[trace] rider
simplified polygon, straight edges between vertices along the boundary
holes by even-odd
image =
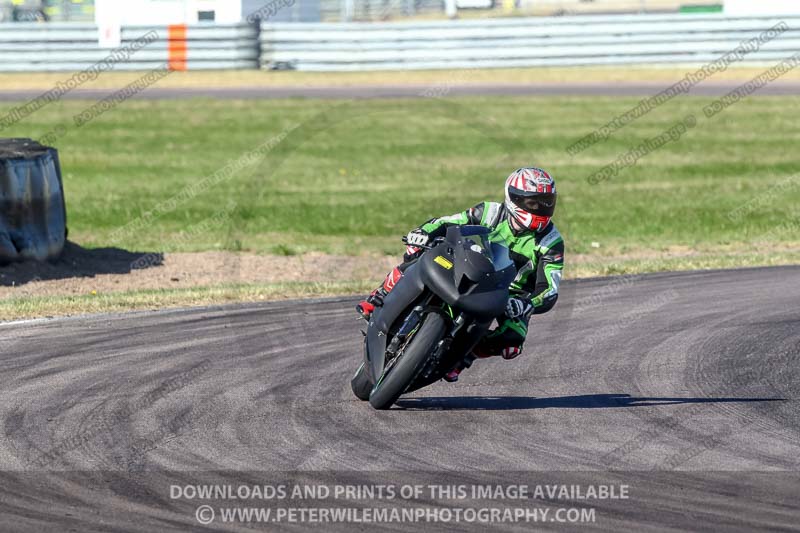
[[[445,376],[446,381],[456,381],[462,370],[470,366],[474,359],[496,356],[511,360],[520,354],[527,334],[530,315],[548,312],[556,303],[563,267],[564,245],[562,237],[551,220],[556,204],[556,188],[554,179],[542,168],[528,167],[514,170],[505,182],[505,203],[483,202],[459,214],[432,219],[407,235],[407,248],[403,263],[388,274],[384,282],[355,308],[368,320],[375,307],[382,305],[383,299],[402,276],[402,272],[425,251],[420,247],[445,234],[447,226],[468,224],[485,226],[491,229],[490,240],[503,243],[510,248],[510,255],[517,269],[517,274],[510,288],[511,295],[504,314],[497,318],[498,327],[487,334],[464,362]]]

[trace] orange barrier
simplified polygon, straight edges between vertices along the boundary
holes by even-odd
[[[168,25],[168,66],[170,70],[179,71],[187,71],[187,24]]]

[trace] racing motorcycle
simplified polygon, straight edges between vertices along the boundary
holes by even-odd
[[[416,261],[405,269],[404,274],[372,314],[364,336],[364,359],[351,381],[351,387],[356,397],[369,402],[374,409],[388,409],[404,394],[420,389],[437,381],[463,361],[489,329],[495,317],[503,313],[509,297],[509,287],[517,273],[506,246],[488,240],[490,230],[482,226],[449,226],[445,237],[436,238]]]

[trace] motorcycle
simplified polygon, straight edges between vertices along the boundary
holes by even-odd
[[[482,226],[450,226],[445,236],[434,239],[430,246],[421,246],[425,251],[415,262],[406,268],[401,278],[372,313],[364,338],[363,361],[350,382],[354,395],[379,410],[389,409],[402,395],[435,383],[462,362],[488,331],[494,319],[503,313],[509,297],[509,288],[517,273],[506,246],[489,240],[490,230]]]

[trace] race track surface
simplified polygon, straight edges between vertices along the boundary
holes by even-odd
[[[0,531],[157,531],[199,528],[194,515],[197,502],[170,498],[170,484],[254,483],[300,473],[354,483],[408,480],[442,483],[522,480],[527,483],[622,483],[630,485],[630,501],[597,502],[597,521],[580,529],[798,530],[800,522],[800,405],[800,267],[664,274],[565,282],[555,311],[534,318],[525,353],[514,361],[480,360],[455,384],[439,383],[402,399],[396,409],[378,413],[352,396],[348,381],[361,360],[361,337],[351,298],[57,320],[0,326],[0,418]],[[503,530],[578,529],[578,525],[503,524]],[[216,530],[250,530],[259,526],[214,523]],[[436,530],[464,531],[465,525],[442,524]],[[352,526],[328,525],[321,530],[350,530]],[[303,524],[271,526],[301,531]]]
[[[310,86],[214,88],[166,88],[152,87],[137,94],[136,98],[153,99],[182,99],[196,97],[227,99],[304,98],[354,99],[385,98],[415,98],[435,96],[639,96],[649,96],[657,94],[669,87],[670,83],[629,82],[543,83],[535,85],[498,83],[494,84],[460,84],[444,82],[430,85],[369,85],[317,87]],[[692,87],[687,94],[701,96],[722,96],[741,86],[743,82],[706,82]],[[778,96],[800,95],[800,82],[790,81],[777,81],[761,88],[754,94]],[[47,91],[27,90],[3,90],[0,84],[0,101],[25,101],[34,99]],[[63,95],[63,99],[80,99],[99,100],[112,95],[114,91],[106,90],[77,89]]]

